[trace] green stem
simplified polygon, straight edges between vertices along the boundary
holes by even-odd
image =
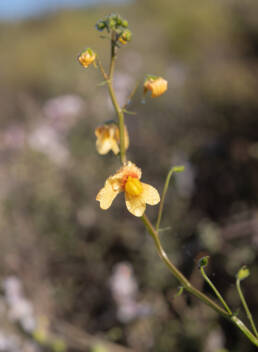
[[[120,159],[122,164],[124,164],[126,161],[125,146],[125,142],[124,123],[124,114],[117,101],[112,84],[110,80],[107,81],[110,96],[114,107],[117,113],[119,123],[120,141]]]
[[[127,99],[127,101],[122,108],[124,111],[130,103],[136,92],[138,88],[139,84],[139,82],[137,82],[135,86],[129,95]]]
[[[250,331],[244,324],[241,320],[234,315],[229,319],[245,334],[245,335],[254,345],[258,347],[258,341],[257,337],[254,336]]]
[[[242,291],[241,288],[240,284],[240,280],[238,279],[236,280],[236,284],[237,290],[239,295],[244,308],[247,316],[249,320],[253,330],[256,336],[257,338],[258,336],[258,335],[256,327],[252,317],[252,315],[249,309],[246,301]]]
[[[202,265],[200,268],[202,275],[204,278],[206,282],[207,282],[214,292],[229,314],[230,315],[232,315],[232,313],[230,309],[225,301],[215,286],[209,278],[205,272],[204,268]]]
[[[125,144],[125,140],[124,115],[123,111],[120,107],[117,100],[112,83],[115,65],[116,55],[117,48],[116,47],[114,39],[112,37],[111,42],[111,58],[109,71],[107,83],[108,85],[109,92],[114,108],[116,111],[118,118],[119,125],[120,141],[120,159],[122,164],[125,164],[126,160]]]
[[[207,296],[197,289],[191,285],[191,284],[187,279],[174,265],[169,259],[162,246],[157,231],[156,231],[146,215],[144,214],[141,218],[148,232],[152,236],[159,255],[163,261],[172,273],[182,285],[186,291],[192,294],[214,310],[225,318],[229,320],[241,330],[246,336],[254,345],[258,346],[258,340],[250,331],[239,318],[231,314],[225,310]]]
[[[108,79],[108,76],[104,69],[104,68],[100,59],[98,55],[97,54],[96,61],[98,66],[103,76],[105,81],[109,80]]]
[[[186,290],[191,293],[221,314],[225,317],[228,317],[228,312],[226,311],[214,302],[207,296],[197,289],[193,287],[189,281],[187,279],[175,266],[169,259],[167,255],[162,247],[157,231],[154,228],[145,214],[142,217],[142,221],[143,221],[146,228],[149,233],[153,238],[159,255],[169,269],[172,273],[180,282],[184,288]]]
[[[184,167],[182,166],[177,166],[172,168],[171,168],[167,175],[166,180],[164,185],[162,194],[159,208],[157,220],[156,225],[156,230],[158,233],[164,206],[165,198],[168,188],[170,180],[174,172],[180,172],[184,170]]]

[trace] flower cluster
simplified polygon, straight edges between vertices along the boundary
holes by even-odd
[[[123,192],[125,195],[125,201],[128,211],[135,216],[140,217],[144,214],[146,208],[146,204],[155,205],[160,202],[160,197],[158,191],[151,185],[141,182],[141,169],[131,162],[126,162],[125,153],[129,146],[129,138],[127,129],[123,121],[121,122],[120,114],[123,114],[123,110],[115,106],[119,120],[119,126],[114,122],[107,122],[95,129],[96,141],[96,148],[99,154],[103,155],[111,151],[116,155],[120,154],[121,161],[123,165],[117,172],[106,180],[104,186],[97,195],[96,200],[100,202],[100,209],[108,209],[117,195]],[[98,22],[96,25],[97,30],[102,31],[106,30],[111,41],[112,47],[111,55],[116,55],[115,47],[119,47],[119,43],[126,44],[131,40],[132,33],[128,28],[128,22],[119,15],[111,14]],[[99,67],[104,77],[105,81],[109,86],[109,91],[113,89],[111,83],[112,77],[110,72],[109,76],[104,70],[99,58],[96,61],[97,55],[92,49],[88,48],[79,55],[78,60],[82,66],[86,68],[93,63]],[[148,75],[143,87],[145,95],[148,90],[152,92],[152,97],[157,97],[164,93],[167,89],[167,81],[159,76]],[[123,138],[119,134],[122,132]]]
[[[101,31],[106,30],[111,36],[112,40],[116,43],[118,41],[123,44],[127,44],[131,39],[132,35],[131,31],[128,28],[128,22],[119,15],[115,14],[110,14],[112,15],[107,16],[103,19],[97,22],[96,26],[97,30]]]

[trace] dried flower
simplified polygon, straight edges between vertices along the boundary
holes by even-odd
[[[96,58],[96,53],[89,48],[87,49],[79,55],[78,60],[83,67],[87,68],[90,64],[94,63],[94,62]]]
[[[114,123],[108,123],[110,124],[105,124],[100,126],[96,128],[95,132],[96,138],[97,136],[96,146],[98,153],[102,155],[107,154],[111,149],[116,156],[118,154],[120,150],[119,146],[120,140],[120,134],[118,126]],[[129,145],[129,141],[128,132],[126,127],[126,125],[124,129],[125,135],[125,149],[127,149]]]
[[[144,94],[148,93],[147,92],[147,91],[151,91],[152,93],[151,97],[153,98],[161,95],[167,90],[167,86],[168,82],[164,79],[162,77],[148,76],[144,84]]]
[[[160,199],[159,193],[153,186],[144,183],[140,181],[141,177],[141,170],[136,165],[129,161],[112,176],[111,176],[106,180],[105,185],[99,192],[97,195],[96,200],[100,202],[100,208],[105,210],[109,208],[117,195],[121,192],[125,192],[125,198],[126,206],[129,212],[138,217],[142,216],[146,208],[146,204],[155,205],[159,203]]]

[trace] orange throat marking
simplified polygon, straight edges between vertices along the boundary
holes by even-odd
[[[128,178],[130,176],[133,178],[139,179],[138,175],[136,173],[132,172],[129,172],[125,174],[122,179],[121,183],[121,187],[124,191],[125,190],[125,186]]]

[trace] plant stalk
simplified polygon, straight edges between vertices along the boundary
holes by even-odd
[[[163,189],[161,197],[160,205],[159,206],[158,215],[156,223],[156,230],[158,233],[159,229],[161,220],[164,206],[165,199],[169,184],[171,178],[174,172],[180,172],[184,170],[184,167],[182,166],[177,166],[171,168],[168,173],[166,179]]]
[[[119,126],[120,140],[120,159],[122,164],[125,164],[126,160],[125,144],[124,119],[124,115],[123,111],[119,105],[116,97],[112,83],[115,65],[116,58],[117,54],[117,50],[116,43],[113,37],[114,37],[115,33],[112,34],[111,43],[111,56],[110,65],[107,83],[110,96],[112,102],[118,117]]]
[[[229,307],[219,292],[215,286],[209,278],[205,272],[204,267],[200,267],[200,272],[201,270],[202,275],[206,282],[207,282],[214,292],[229,314],[230,315],[232,315],[232,313]]]
[[[236,284],[237,290],[239,295],[244,308],[247,316],[249,320],[253,330],[256,336],[257,338],[258,336],[258,335],[256,327],[252,317],[252,315],[249,309],[246,301],[242,291],[241,288],[240,284],[240,280],[238,279],[236,280]]]
[[[162,246],[159,238],[158,233],[154,228],[147,216],[144,214],[141,218],[148,232],[152,237],[154,241],[157,251],[159,255],[168,268],[181,284],[185,290],[192,294],[225,318],[229,320],[241,330],[245,335],[254,345],[258,347],[258,340],[245,325],[241,320],[227,311],[216,303],[203,293],[194,287],[192,285],[188,280],[175,266],[169,259]]]

